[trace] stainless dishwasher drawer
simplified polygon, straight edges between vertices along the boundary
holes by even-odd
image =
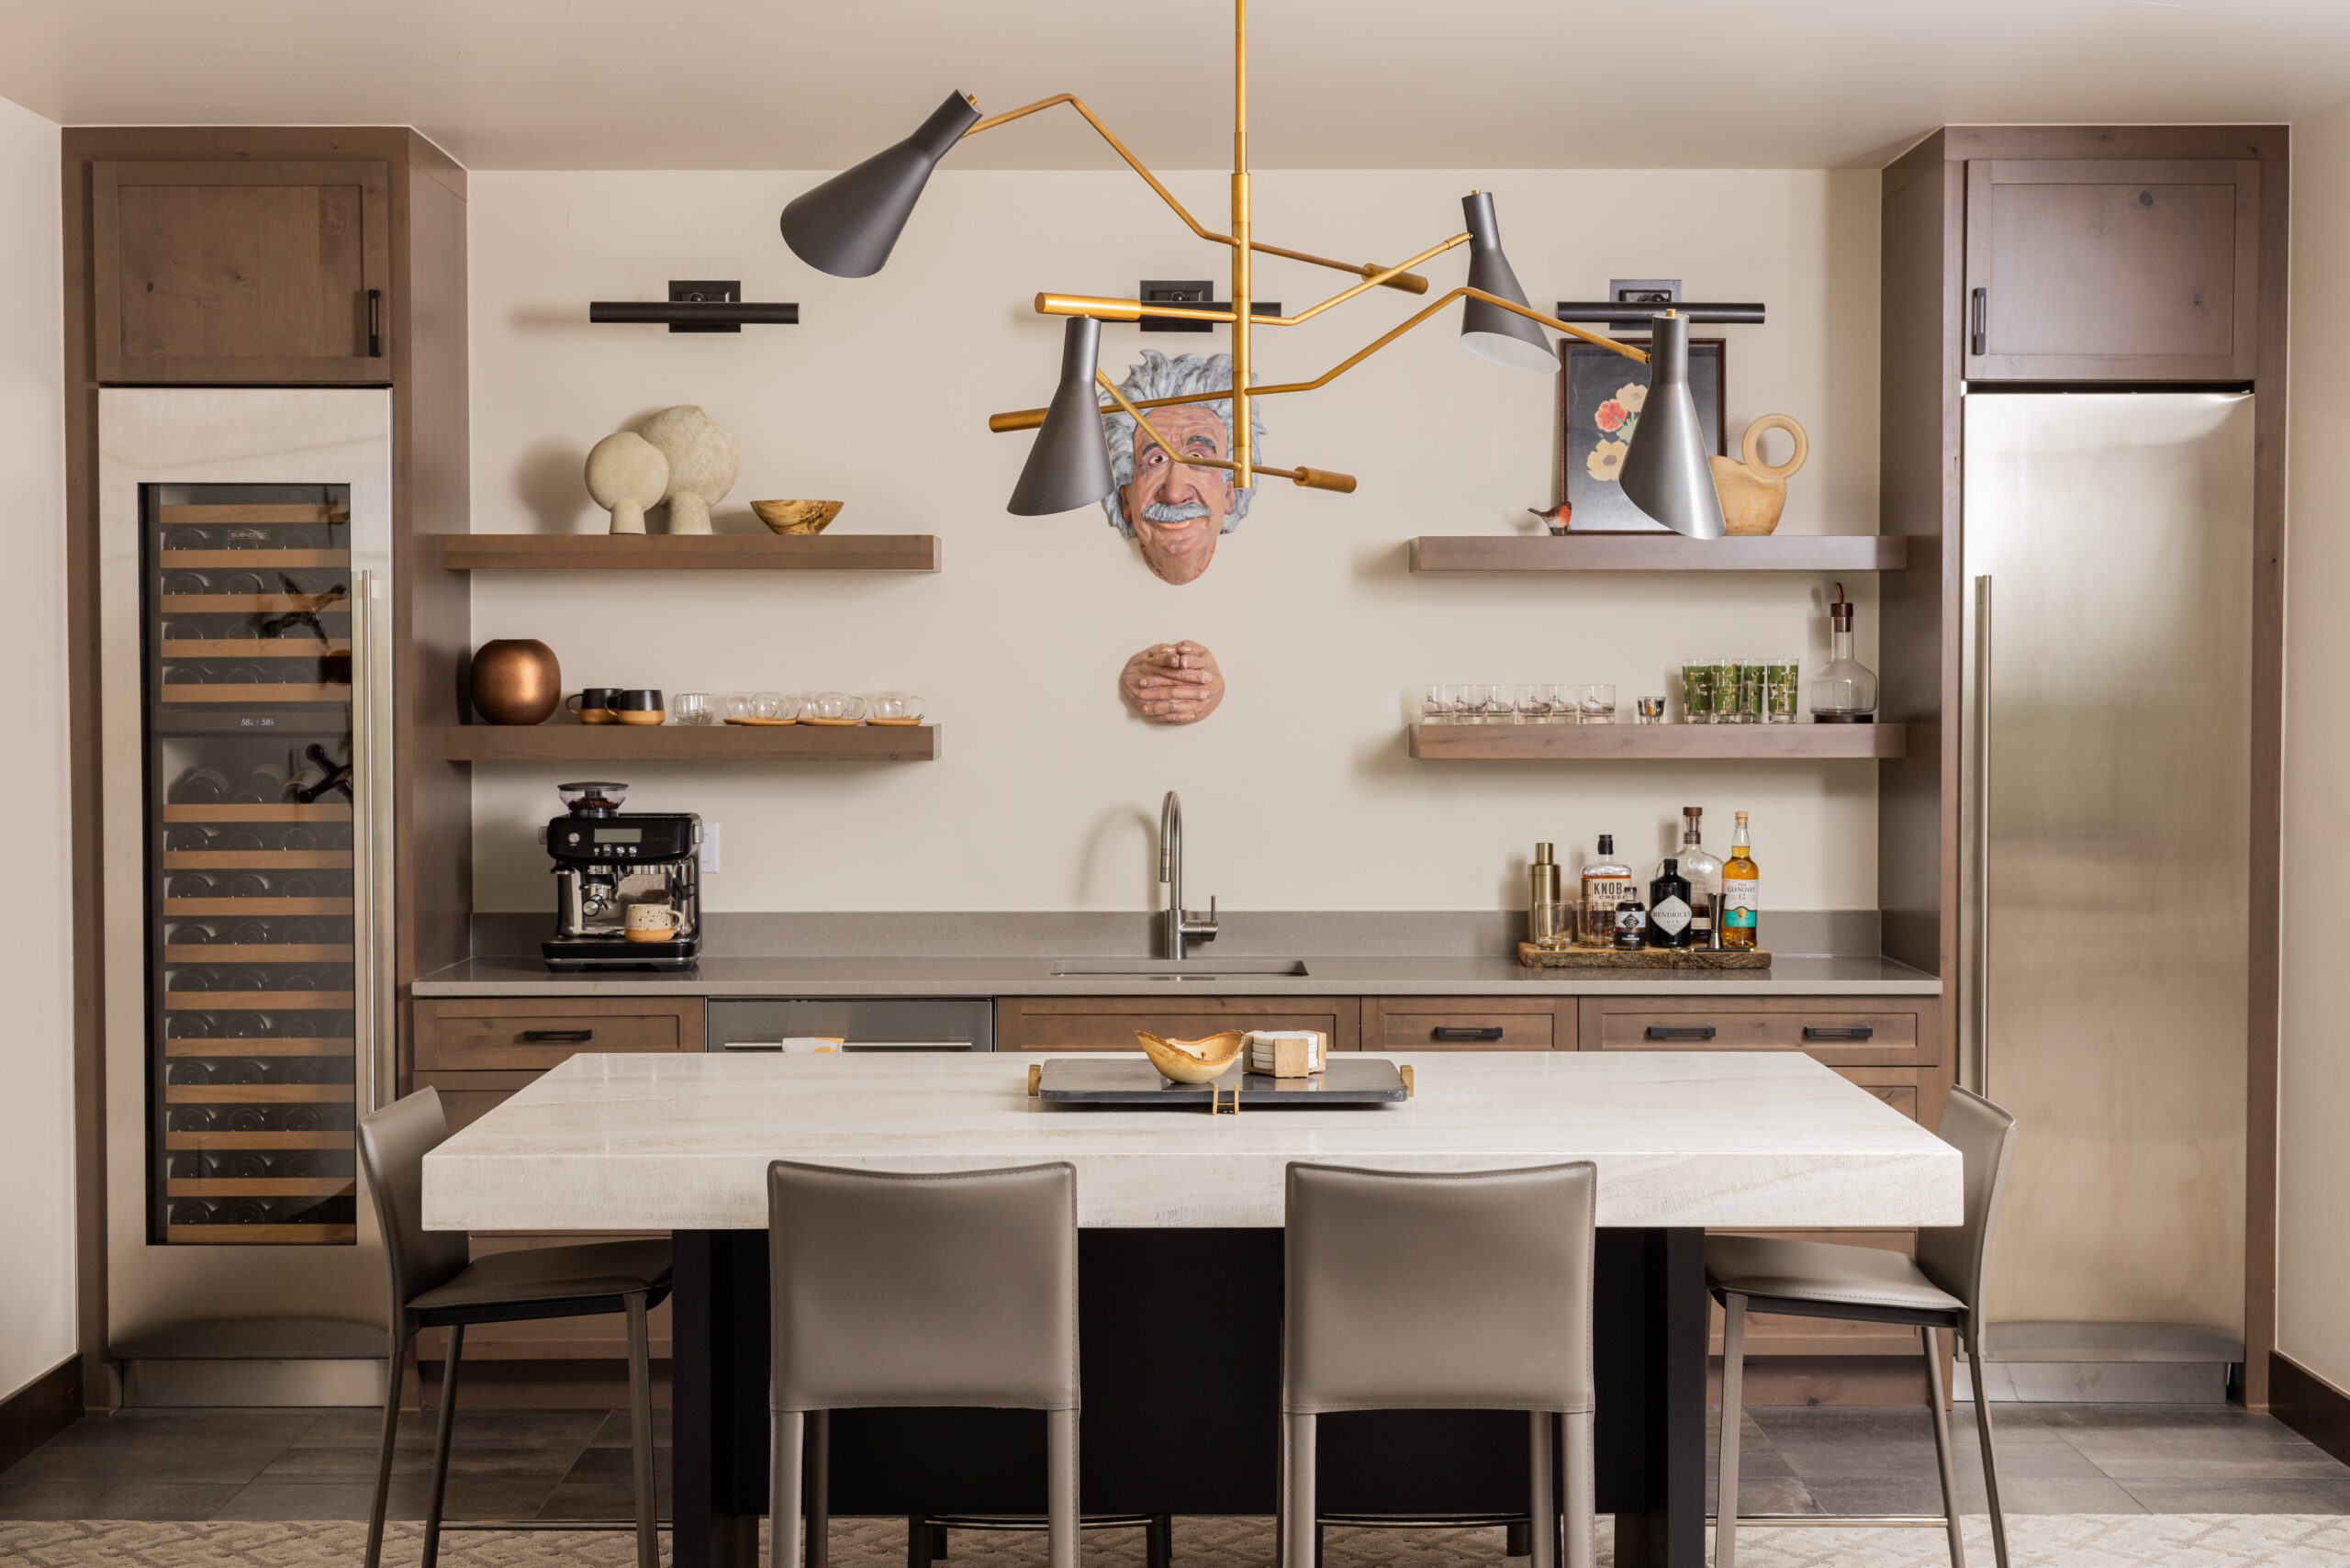
[[[991,1002],[986,999],[710,1000],[706,1007],[706,1049],[711,1050],[777,1050],[785,1038],[839,1038],[847,1051],[990,1051],[994,1048]]]

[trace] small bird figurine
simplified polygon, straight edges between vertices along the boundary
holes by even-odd
[[[1551,534],[1563,534],[1569,531],[1572,507],[1570,501],[1562,499],[1550,509],[1526,509],[1533,515],[1542,520]]]

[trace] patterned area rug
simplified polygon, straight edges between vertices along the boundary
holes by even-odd
[[[2329,1516],[2017,1516],[2009,1524],[2015,1560],[2034,1568],[2336,1568],[2350,1562],[2350,1520]],[[0,1524],[0,1562],[42,1568],[122,1564],[129,1568],[346,1568],[362,1558],[365,1529],[351,1523],[66,1521]],[[1942,1534],[1931,1529],[1848,1530],[1807,1528],[1742,1532],[1740,1558],[1752,1568],[1940,1568],[1948,1562]],[[632,1539],[628,1533],[461,1532],[443,1537],[442,1559],[452,1568],[632,1568]],[[1505,1563],[1499,1530],[1366,1530],[1332,1528],[1326,1548],[1326,1568],[1447,1568],[1466,1562]],[[1270,1528],[1262,1520],[1187,1518],[1177,1521],[1174,1543],[1178,1568],[1261,1568],[1271,1557]],[[903,1526],[894,1521],[837,1522],[831,1560],[841,1568],[894,1568],[904,1561]],[[1041,1534],[957,1532],[946,1568],[1015,1568],[1046,1561]],[[1084,1549],[1088,1563],[1137,1565],[1144,1560],[1138,1529],[1090,1532]],[[397,1523],[387,1530],[386,1563],[405,1568],[418,1561],[421,1527]],[[1966,1530],[1970,1559],[1992,1562],[1987,1523],[1973,1518]],[[1607,1530],[1602,1529],[1600,1560],[1608,1562]]]

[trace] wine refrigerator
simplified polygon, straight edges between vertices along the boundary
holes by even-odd
[[[386,968],[391,679],[381,612],[390,524],[390,395],[378,390],[105,389],[99,412],[109,1202],[109,1332],[117,1360],[257,1357],[275,1344],[312,1344],[355,1361],[384,1320],[384,1273],[355,1161],[355,1122],[385,1098],[393,1054]]]

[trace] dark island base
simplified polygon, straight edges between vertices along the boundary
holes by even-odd
[[[1080,1234],[1081,1506],[1090,1514],[1270,1515],[1276,1498],[1282,1233],[1275,1229],[1109,1229]],[[1597,1506],[1616,1517],[1616,1560],[1621,1568],[1703,1568],[1707,1321],[1699,1230],[1601,1230],[1596,1255]],[[767,1494],[768,1287],[765,1232],[677,1232],[675,1301],[674,1568],[753,1568]],[[837,1515],[1042,1514],[1045,1499],[1043,1419],[1026,1411],[931,1409],[837,1412],[832,1418],[831,1503]],[[1319,1505],[1326,1515],[1500,1515],[1527,1507],[1525,1417],[1488,1412],[1397,1412],[1326,1417],[1319,1444]]]

